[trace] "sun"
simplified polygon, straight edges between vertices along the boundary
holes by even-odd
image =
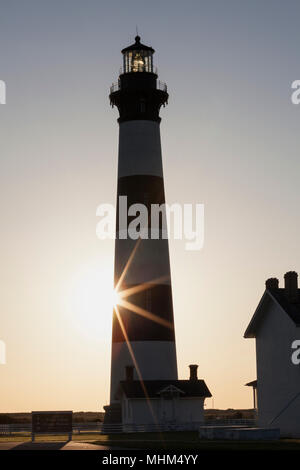
[[[121,298],[120,294],[117,290],[113,290],[112,296],[113,304],[114,307],[120,304],[121,302]]]

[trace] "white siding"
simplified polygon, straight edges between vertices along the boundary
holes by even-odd
[[[267,309],[263,320],[258,329],[256,340],[257,368],[258,390],[258,417],[260,426],[268,427],[270,426],[280,428],[282,436],[291,436],[300,437],[300,396],[284,410],[289,403],[300,391],[300,366],[292,364],[291,357],[292,353],[291,344],[296,339],[300,339],[300,329],[295,327],[295,325],[286,313],[282,311],[278,305],[272,302]],[[282,412],[278,418],[275,417]]]
[[[197,398],[177,398],[168,400],[159,398],[155,399],[153,398],[148,401],[145,399],[127,399],[123,396],[122,402],[123,418],[123,424],[142,425],[165,424],[170,424],[170,423],[178,425],[182,424],[186,425],[190,423],[192,428],[193,423],[198,424],[203,423],[204,419],[203,406],[204,402],[204,398],[199,397]],[[126,414],[127,404],[130,411]]]

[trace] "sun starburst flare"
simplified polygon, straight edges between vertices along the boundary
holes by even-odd
[[[139,292],[153,288],[159,283],[169,279],[169,276],[165,276],[156,279],[124,290],[119,292],[115,289],[113,294],[114,302],[114,307],[119,306],[123,307],[137,314],[164,326],[168,328],[173,329],[173,323],[168,321],[149,311],[126,300],[130,296]]]

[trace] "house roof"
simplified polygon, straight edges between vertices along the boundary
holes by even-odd
[[[175,387],[180,393],[182,397],[210,397],[212,396],[204,381],[205,380],[154,380],[152,381],[144,381],[143,383],[148,397],[153,398],[159,398],[161,393],[166,392],[170,390],[174,391]],[[123,391],[128,398],[145,398],[145,392],[143,387],[141,381],[121,381],[119,387],[117,394],[119,396]]]
[[[295,324],[296,327],[300,327],[300,289],[298,289],[298,302],[290,302],[286,296],[284,288],[267,288],[264,293],[254,314],[245,332],[244,337],[247,338],[252,338],[256,337],[256,333],[259,326],[264,317],[267,307],[271,302],[275,302],[281,309]]]

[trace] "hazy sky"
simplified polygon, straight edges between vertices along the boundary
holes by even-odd
[[[161,126],[164,170],[167,203],[205,203],[205,245],[200,252],[187,252],[182,241],[170,241],[176,337],[180,379],[188,377],[188,363],[199,363],[199,373],[213,393],[215,407],[252,407],[252,393],[244,384],[256,377],[254,340],[243,340],[243,334],[263,292],[265,279],[272,276],[282,277],[287,270],[300,270],[299,175],[300,106],[291,104],[291,82],[300,78],[299,30],[300,3],[296,1],[254,0],[159,1],[43,0],[0,0],[0,78],[7,84],[7,105],[0,105],[1,208],[0,337],[7,345],[7,365],[0,365],[1,398],[0,411],[29,411],[36,409],[100,410],[109,401],[109,388],[112,309],[110,295],[113,279],[113,241],[100,241],[96,236],[96,208],[101,203],[114,203],[116,195],[118,129],[116,110],[111,110],[108,99],[109,87],[117,78],[122,59],[120,50],[133,42],[137,25],[143,43],[153,46],[160,79],[167,82],[170,96],[168,108],[163,109]]]

